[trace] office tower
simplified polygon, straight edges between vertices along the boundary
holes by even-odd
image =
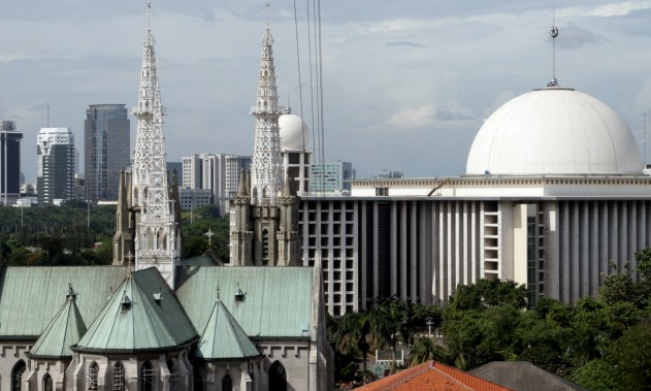
[[[218,206],[222,217],[227,215],[229,211],[229,202],[237,193],[241,171],[249,168],[252,160],[251,156],[243,156],[228,154],[213,154],[205,153],[203,154],[195,154],[182,158],[183,162],[183,188],[190,189],[205,189],[210,190],[212,195],[210,203]],[[186,204],[182,202],[182,206]]]
[[[93,201],[102,200],[117,200],[119,172],[130,166],[130,122],[125,104],[98,104],[90,105],[86,112],[86,119],[84,125],[84,136],[85,140],[84,153],[85,175],[88,198]]]
[[[0,121],[0,203],[3,205],[9,205],[13,204],[20,194],[21,177],[20,168],[20,142],[23,136],[21,132],[16,131],[14,121]]]
[[[339,193],[351,190],[350,180],[354,179],[354,171],[352,167],[352,163],[348,162],[334,161],[336,162],[313,164],[311,167],[311,191],[318,193]]]
[[[71,129],[67,128],[42,128],[37,135],[37,187],[38,201],[39,205],[58,204],[62,201],[66,200],[70,200],[74,198],[74,175],[75,171],[74,164],[74,138]]]

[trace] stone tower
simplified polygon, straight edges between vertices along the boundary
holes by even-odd
[[[164,108],[161,103],[154,38],[149,25],[145,34],[140,86],[137,105],[133,110],[133,114],[137,119],[136,144],[130,177],[121,179],[121,185],[130,184],[128,193],[121,191],[117,217],[118,230],[127,231],[134,227],[133,243],[136,270],[155,266],[174,290],[175,269],[180,260],[181,252],[180,217],[176,190],[169,187],[167,181],[163,127]],[[114,244],[114,263],[124,263],[126,244],[123,239],[129,236],[116,234]],[[130,218],[124,216],[127,210]],[[115,254],[116,250],[123,254]]]
[[[231,203],[231,265],[280,266],[298,265],[299,256],[298,239],[298,205],[299,199],[291,188],[291,178],[287,178],[281,157],[278,118],[285,110],[278,105],[278,100],[273,53],[273,38],[267,23],[262,38],[262,51],[260,63],[257,103],[250,112],[256,119],[254,150],[250,177],[243,172],[237,196]]]

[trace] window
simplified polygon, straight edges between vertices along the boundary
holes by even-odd
[[[151,363],[148,361],[142,365],[141,370],[140,380],[141,384],[140,391],[155,391],[156,372],[155,373]]]
[[[232,391],[233,389],[232,381],[231,377],[227,374],[222,378],[222,391]]]
[[[46,373],[43,378],[43,385],[42,387],[43,391],[53,391],[53,384],[52,377],[47,373]]]
[[[98,389],[98,376],[99,368],[97,363],[93,362],[89,367],[88,371],[87,382],[87,389],[90,391],[97,391]]]
[[[287,391],[287,382],[285,369],[281,363],[276,360],[269,369],[269,389],[276,391]]]
[[[125,391],[125,374],[124,367],[121,362],[116,362],[113,366],[113,391]]]
[[[12,391],[20,391],[22,387],[22,378],[26,369],[26,365],[24,361],[20,360],[15,365],[12,370],[11,381],[12,382],[11,387]]]

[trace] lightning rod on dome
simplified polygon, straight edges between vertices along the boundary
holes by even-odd
[[[555,40],[559,34],[559,30],[555,24],[555,8],[553,8],[552,17],[552,26],[549,32],[552,39],[552,79],[548,82],[548,87],[558,87],[558,82],[555,75]]]

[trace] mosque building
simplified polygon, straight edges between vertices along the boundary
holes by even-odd
[[[242,216],[251,215],[236,233],[249,240],[241,246],[250,258],[241,258],[240,266],[223,267],[208,256],[181,260],[179,199],[177,182],[167,183],[162,107],[154,39],[151,28],[146,30],[138,101],[133,113],[138,120],[135,154],[130,172],[122,174],[113,243],[114,259],[112,266],[0,267],[0,388],[15,391],[103,391],[166,391],[299,390],[322,391],[334,389],[334,355],[326,340],[322,274],[317,267],[291,267],[298,263],[297,200],[284,177],[278,142],[278,109],[271,46],[273,42],[268,26],[264,30],[258,101],[254,170],[249,184],[243,183],[239,200],[248,204],[238,206]],[[250,267],[263,264],[287,267]]]
[[[304,195],[299,213],[304,264],[323,263],[327,310],[335,316],[370,308],[376,298],[393,296],[418,303],[445,303],[459,284],[470,284],[482,279],[512,280],[527,287],[531,305],[542,295],[570,303],[582,297],[596,295],[605,275],[628,267],[636,279],[634,253],[651,245],[651,178],[643,172],[643,163],[636,140],[618,114],[598,99],[570,88],[562,88],[555,84],[517,96],[495,111],[485,122],[475,137],[467,159],[466,173],[458,177],[373,180],[353,180],[351,196],[329,197]]]

